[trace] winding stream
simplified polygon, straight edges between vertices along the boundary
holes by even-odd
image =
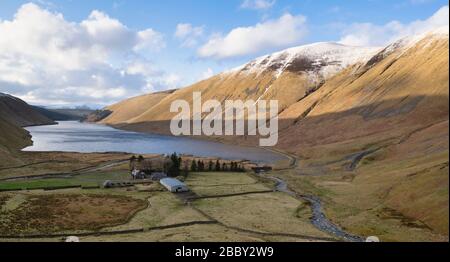
[[[300,200],[306,201],[311,204],[312,215],[311,222],[314,226],[320,230],[329,234],[337,237],[346,241],[355,242],[362,242],[365,240],[358,236],[353,235],[345,231],[335,224],[328,219],[323,211],[322,204],[319,198],[314,196],[306,196],[300,195],[293,191],[289,189],[287,183],[279,178],[275,177],[266,177],[276,182],[276,190],[287,194]]]

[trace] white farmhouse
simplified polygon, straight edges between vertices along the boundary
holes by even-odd
[[[186,192],[190,191],[189,190],[187,186],[185,184],[178,180],[173,178],[165,178],[160,180],[161,185],[162,185],[169,191],[173,193]]]

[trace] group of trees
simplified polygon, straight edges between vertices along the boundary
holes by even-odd
[[[164,169],[168,176],[173,177],[175,177],[180,176],[181,172],[182,159],[181,156],[178,156],[177,153],[174,153],[169,157],[170,161],[166,161],[166,164]]]
[[[146,172],[150,172],[161,171],[166,172],[168,176],[172,177],[176,177],[182,175],[187,176],[189,172],[245,172],[245,168],[240,163],[232,161],[230,162],[222,162],[218,160],[214,162],[210,160],[207,164],[202,160],[183,161],[181,156],[174,152],[172,155],[166,157],[163,162],[162,168],[157,168],[158,165],[152,165],[152,160],[145,160],[143,156],[132,156],[130,159],[130,170],[137,169]]]
[[[210,172],[214,171],[219,172],[244,172],[245,168],[240,164],[236,162],[231,161],[233,162],[228,163],[224,162],[220,163],[219,159],[214,163],[213,161],[209,161],[206,165],[203,160],[192,160],[190,167],[190,171],[195,172]]]
[[[141,155],[137,157],[133,155],[130,159],[130,171],[136,169],[141,171],[149,175],[154,172],[165,172],[168,176],[175,177],[180,175],[181,166],[182,160],[181,156],[177,155],[177,153],[173,154],[162,159],[146,159]]]
[[[129,165],[130,171],[134,170],[135,169],[141,170],[145,169],[145,158],[141,155],[140,155],[137,157],[133,155],[130,159],[130,163]]]

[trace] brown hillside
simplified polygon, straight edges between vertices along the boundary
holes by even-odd
[[[31,138],[28,132],[24,129],[16,125],[11,123],[0,116],[0,167],[4,165],[9,165],[21,162],[13,155],[19,150],[31,144],[32,143]]]
[[[25,102],[15,97],[1,93],[0,94],[0,117],[5,120],[9,121],[9,122],[21,127],[39,125],[54,124],[54,121],[46,117]]]
[[[106,107],[105,110],[112,112],[105,118],[100,121],[101,123],[106,124],[112,124],[125,123],[149,110],[174,91],[164,91],[166,92],[161,92],[143,95],[125,100],[113,105]]]
[[[21,127],[26,126],[49,124],[53,124],[54,122],[38,112],[32,107],[23,101],[15,97],[1,93],[0,94],[0,165],[16,163],[21,162],[15,155],[17,151],[31,144],[31,137],[27,131]]]

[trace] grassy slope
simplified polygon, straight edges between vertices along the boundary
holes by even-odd
[[[16,157],[15,156],[18,150],[31,144],[32,143],[31,138],[28,132],[21,127],[24,126],[33,125],[52,124],[53,121],[39,113],[33,108],[20,99],[0,93],[0,166],[4,164],[14,164],[21,163],[21,160]]]
[[[115,104],[108,107],[105,109],[112,112],[109,116],[101,120],[101,123],[108,124],[117,124],[127,122],[131,119],[140,115],[153,107],[163,99],[167,96],[174,91],[168,91],[166,92],[162,92],[144,95],[128,99]]]
[[[0,95],[0,115],[4,120],[8,121],[13,124],[21,127],[28,126],[39,125],[52,124],[55,122],[40,113],[34,108],[23,101],[17,98],[10,96]]]
[[[7,163],[10,164],[16,164],[21,162],[12,154],[21,148],[31,144],[31,139],[28,132],[22,128],[15,125],[4,119],[0,115],[0,166]]]

